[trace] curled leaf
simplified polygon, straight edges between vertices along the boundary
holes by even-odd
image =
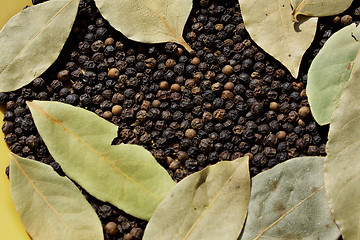
[[[292,10],[289,0],[241,0],[240,3],[241,10],[245,26],[251,37],[258,45],[284,65],[290,72],[294,78],[297,78],[302,58],[305,52],[311,44],[315,35],[317,23],[317,18],[302,17],[299,23],[293,24],[291,18],[291,14]]]
[[[343,12],[348,8],[349,8],[352,2],[352,0],[330,0],[332,1],[326,0],[291,0],[291,2],[293,9],[293,21],[298,21],[298,15],[310,16],[315,17],[330,16],[338,14]]]
[[[62,240],[66,239],[73,240],[86,240],[90,239],[97,240],[103,240],[103,235],[102,226],[100,221],[92,207],[85,199],[77,187],[66,177],[61,177],[54,171],[52,167],[36,161],[23,158],[10,153],[10,174],[11,192],[16,208],[27,231],[33,240]]]
[[[47,2],[30,7],[22,11],[9,20],[0,32],[0,92],[14,91],[28,84],[34,79],[39,76],[56,60],[62,49],[69,35],[78,10],[79,0],[52,0]]]
[[[148,43],[175,42],[184,46],[187,51],[192,52],[192,50],[182,37],[182,33],[186,22],[192,8],[192,0],[124,0],[120,1],[114,0],[94,0],[101,13],[109,22],[114,28],[118,30],[131,40]]]
[[[306,91],[307,93],[309,102],[314,119],[321,125],[328,124],[343,91],[343,89],[346,83],[352,76],[356,69],[360,68],[360,63],[359,59],[360,53],[360,28],[355,23],[340,30],[330,37],[313,61],[309,69]]]
[[[191,239],[196,240],[200,239],[215,240],[221,239],[224,240],[236,239],[240,232],[246,217],[248,204],[250,196],[250,179],[248,167],[248,157],[244,157],[237,160],[217,163],[216,165],[208,167],[187,177],[178,183],[159,206],[150,220],[144,234],[144,240],[157,239],[165,239],[180,240]]]
[[[289,160],[270,169],[254,177],[252,181],[251,195],[247,219],[242,233],[239,239],[245,240],[266,239],[299,239],[314,240],[322,239],[327,240],[336,239],[340,236],[340,232],[333,220],[328,204],[324,188],[323,173],[323,158],[317,157],[303,157]]]
[[[325,186],[329,201],[329,205],[335,219],[342,233],[344,239],[359,239],[360,233],[360,193],[359,189],[360,183],[360,163],[359,159],[360,153],[360,143],[359,139],[360,129],[360,110],[359,105],[360,79],[360,69],[356,69],[346,84],[338,104],[332,116],[329,133],[329,140],[326,147],[327,155],[324,166],[324,174]]]
[[[164,169],[159,165],[151,154],[141,146],[126,144],[111,146],[112,142],[117,135],[117,126],[84,109],[57,102],[34,101],[27,103],[30,109],[37,128],[49,151],[55,160],[60,163],[61,167],[68,176],[79,184],[89,193],[99,199],[110,203],[130,214],[143,219],[149,219],[158,205],[173,187],[175,183]]]

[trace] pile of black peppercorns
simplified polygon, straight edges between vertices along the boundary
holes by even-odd
[[[334,32],[354,21],[360,20],[360,5],[357,1],[342,16],[320,18],[315,41],[305,56],[298,79],[294,79],[283,66],[261,50],[250,38],[244,27],[238,2],[234,0],[216,1],[202,0],[196,1],[184,31],[184,37],[196,54],[191,56],[180,46],[173,43],[150,45],[130,41],[116,31],[101,17],[92,0],[81,0],[78,15],[71,34],[59,58],[48,71],[28,85],[14,92],[0,94],[0,104],[5,106],[4,123],[1,130],[5,133],[5,140],[13,153],[49,164],[58,172],[63,174],[60,166],[52,158],[37,131],[25,101],[33,99],[58,101],[88,109],[119,126],[118,136],[112,144],[126,143],[142,145],[149,150],[161,165],[165,167],[174,180],[179,181],[188,175],[218,161],[232,160],[245,155],[250,156],[250,171],[252,176],[288,159],[301,156],[324,156],[328,128],[318,126],[311,115],[305,90],[307,78],[306,74],[311,62],[325,42]],[[107,203],[100,202],[83,191],[102,221],[106,239],[141,239],[146,222],[132,217]]]

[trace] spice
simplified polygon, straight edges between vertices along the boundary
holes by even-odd
[[[233,68],[231,65],[227,65],[223,67],[222,72],[226,75],[231,75],[232,74],[234,69]]]
[[[193,139],[196,135],[196,131],[193,129],[187,129],[185,132],[185,137],[190,138],[188,139]]]
[[[108,73],[108,77],[114,79],[118,78],[120,74],[120,71],[116,68],[111,68]]]
[[[173,84],[172,84],[170,89],[172,90],[170,91],[176,92],[180,92],[181,90],[181,88],[179,84],[175,83]]]
[[[118,231],[117,224],[114,222],[109,222],[105,225],[105,229],[106,233],[112,236],[115,236],[116,235]]]
[[[341,17],[341,24],[345,26],[351,24],[353,21],[352,17],[349,15],[345,15]]]
[[[250,171],[253,176],[266,169],[295,156],[314,154],[325,154],[326,128],[319,127],[311,116],[306,94],[306,74],[301,72],[296,80],[275,61],[255,45],[250,39],[238,10],[238,3],[234,1],[214,5],[207,0],[201,0],[194,8],[183,34],[195,52],[192,56],[175,43],[155,45],[132,42],[115,32],[97,11],[94,1],[90,0],[79,6],[79,21],[75,22],[74,29],[69,38],[71,48],[64,52],[63,59],[53,65],[54,71],[34,80],[29,86],[13,93],[0,93],[0,104],[5,104],[4,125],[5,139],[12,151],[25,157],[38,159],[51,164],[55,169],[61,169],[52,159],[37,132],[25,103],[26,100],[39,99],[66,102],[90,110],[119,126],[118,136],[113,143],[139,144],[150,150],[156,160],[165,166],[174,180],[179,181],[189,173],[199,170],[220,160],[230,160],[245,155],[250,156]],[[142,232],[145,222],[126,217],[112,206],[92,202],[105,226],[105,239],[119,238],[135,239],[136,232]],[[318,34],[320,41],[315,41],[304,64],[304,70],[309,64],[312,57],[331,34],[341,26],[339,17],[339,27],[331,26],[319,18]],[[118,230],[114,237],[106,229],[107,224],[115,226]]]
[[[304,106],[300,108],[298,112],[299,116],[301,119],[305,119],[309,116],[310,112],[310,111],[309,107],[305,106]]]
[[[200,59],[198,57],[194,57],[191,61],[191,65],[192,64],[196,66],[200,64]]]
[[[161,81],[159,85],[160,89],[164,90],[168,90],[169,88],[169,83],[166,81]]]
[[[276,133],[276,137],[280,140],[284,140],[286,136],[286,132],[284,131],[280,131]]]
[[[224,85],[224,89],[230,91],[232,91],[233,90],[235,86],[233,82],[228,82]]]
[[[178,154],[178,160],[182,163],[184,163],[189,157],[188,153],[184,151],[179,151]]]

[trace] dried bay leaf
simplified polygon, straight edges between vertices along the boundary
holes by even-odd
[[[329,201],[329,205],[335,219],[342,233],[344,239],[359,239],[360,233],[360,186],[360,163],[359,159],[360,153],[360,143],[359,139],[360,129],[360,109],[359,105],[360,79],[360,69],[357,69],[352,75],[346,84],[338,104],[332,116],[329,132],[328,141],[326,148],[327,154],[324,165],[324,174],[325,186]]]
[[[313,116],[320,125],[328,124],[343,91],[343,89],[346,83],[352,76],[355,70],[359,68],[360,64],[359,58],[360,54],[360,28],[354,23],[342,29],[329,38],[313,61],[309,69],[306,91]]]
[[[118,127],[93,113],[84,109],[57,102],[35,101],[27,103],[31,111],[36,127],[54,159],[59,162],[65,174],[78,183],[89,193],[102,201],[109,202],[133,216],[144,219],[149,219],[158,205],[172,188],[176,185],[164,168],[159,165],[151,154],[141,146],[126,144],[111,146],[111,142],[117,135]]]
[[[242,0],[239,1],[245,26],[251,37],[262,49],[279,61],[288,69],[294,78],[297,78],[302,58],[305,52],[311,44],[315,35],[317,23],[317,18],[302,17],[300,21],[294,25],[291,18],[292,9],[289,0]]]
[[[22,158],[14,154],[10,154],[10,175],[11,193],[18,212],[25,227],[30,236],[35,240],[46,240],[50,239],[55,240],[89,240],[87,239],[99,240],[103,240],[103,232],[101,223],[94,210],[71,180],[66,177],[61,177],[54,171],[52,167],[36,161]]]
[[[78,10],[79,0],[53,0],[30,7],[22,11],[9,20],[0,32],[0,92],[14,91],[28,84],[34,79],[39,76],[56,60],[62,49],[67,39],[70,32]]]
[[[349,8],[352,3],[352,0],[297,0],[291,0],[291,2],[293,9],[293,21],[298,21],[297,19],[299,15],[318,17],[335,15],[343,12],[348,8]]]
[[[144,240],[157,239],[166,239],[179,240],[192,239],[196,240],[200,239],[215,240],[221,239],[224,240],[237,238],[240,232],[246,217],[250,193],[250,177],[248,167],[248,157],[244,157],[233,161],[228,161],[220,162],[215,165],[208,167],[185,178],[176,185],[159,206],[150,220],[144,234]]]
[[[239,239],[245,240],[264,239],[298,239],[315,240],[322,239],[327,240],[336,239],[340,236],[340,232],[333,220],[327,201],[324,187],[323,174],[323,158],[319,157],[303,157],[292,159],[278,165],[271,169],[259,174],[252,179],[251,195],[247,219],[242,233]]]
[[[183,46],[189,52],[193,51],[189,45],[185,41],[182,37],[184,27],[192,8],[192,0],[124,0],[120,1],[114,0],[95,0],[96,5],[105,19],[107,19],[112,26],[130,39],[141,42],[150,43],[175,42]]]

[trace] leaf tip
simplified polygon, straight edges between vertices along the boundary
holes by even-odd
[[[9,153],[9,158],[10,160],[14,160],[16,156],[17,155],[12,152]]]
[[[178,43],[178,44],[182,45],[185,49],[187,51],[192,55],[194,55],[196,53],[190,46],[183,38],[181,38]]]
[[[31,101],[26,101],[26,105],[28,106],[30,110],[36,107],[36,103],[34,102],[38,102],[40,101],[36,101],[30,100]]]
[[[26,105],[28,105],[30,107],[33,103],[33,101],[32,100],[28,101],[30,100],[26,101]]]
[[[290,73],[294,79],[297,79],[298,78],[299,70],[298,68],[300,67],[293,69],[291,69],[289,68]]]
[[[9,153],[9,166],[16,165],[18,165],[18,161],[19,162],[17,158],[20,156],[18,156],[14,153],[10,152],[12,153]]]

